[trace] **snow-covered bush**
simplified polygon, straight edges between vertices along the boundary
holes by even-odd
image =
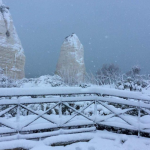
[[[12,79],[13,78],[8,77],[4,74],[4,70],[0,67],[0,88],[7,88],[5,87],[9,88],[13,87],[17,87],[16,80]]]
[[[120,74],[120,70],[118,66],[114,64],[104,64],[101,69],[99,69],[96,73],[96,77],[99,81],[99,85],[106,84],[112,84],[117,82],[115,81],[117,81]]]
[[[122,75],[122,79],[121,77],[120,79],[116,84],[116,88],[119,89],[123,90],[138,91],[142,91],[142,89],[147,87],[147,85],[148,87],[150,83],[149,80],[149,76],[144,75],[140,75],[141,68],[138,66],[133,66],[132,69],[125,74]]]
[[[127,77],[126,79],[122,81],[118,81],[116,85],[116,88],[119,89],[124,90],[137,91],[141,91],[142,89],[142,85],[145,83],[141,80],[142,81],[134,79],[130,77]]]
[[[11,78],[4,75],[5,74],[0,74],[0,88],[8,88],[17,87],[17,84],[15,80]]]
[[[22,88],[33,87],[55,87],[62,86],[66,86],[60,76],[56,75],[53,76],[49,75],[46,75],[42,76],[38,78],[33,78],[25,79],[27,78],[20,80],[19,80],[17,84],[20,85],[18,86]]]
[[[146,75],[140,75],[141,69],[138,65],[133,66],[129,72],[121,74],[119,67],[113,64],[104,64],[103,67],[96,72],[96,75],[90,74],[92,75],[88,75],[88,79],[89,83],[91,82],[92,84],[101,85],[113,85],[113,87],[114,87],[121,90],[140,91],[142,91],[143,88],[148,89],[150,86],[150,77]]]

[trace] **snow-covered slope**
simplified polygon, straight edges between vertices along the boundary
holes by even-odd
[[[0,66],[4,71],[4,73],[13,78],[23,78],[24,76],[24,70],[25,58],[24,51],[22,47],[21,43],[14,26],[13,23],[13,21],[9,11],[9,8],[5,6],[2,2],[2,0],[0,0]]]
[[[75,82],[82,82],[84,79],[85,70],[84,57],[84,51],[83,46],[80,41],[76,34],[73,34],[65,38],[64,43],[62,45],[59,59],[57,64],[56,73],[58,74],[66,80],[68,80],[65,78],[73,78],[77,81]]]

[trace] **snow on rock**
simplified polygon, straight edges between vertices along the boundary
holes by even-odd
[[[69,44],[75,48],[75,49],[79,50],[83,47],[79,40],[79,39],[76,34],[73,34],[69,36],[65,38],[65,39],[64,43]]]
[[[4,73],[13,78],[20,79],[24,77],[24,72],[25,58],[24,51],[21,44],[20,40],[15,29],[11,15],[9,11],[9,8],[7,7],[0,1],[0,55],[0,69],[1,67],[4,71]],[[17,68],[14,70],[12,70],[13,67]]]
[[[56,74],[60,75],[66,82],[83,82],[85,73],[84,55],[84,50],[83,46],[80,41],[76,34],[73,34],[65,38],[64,43],[63,43],[61,48],[60,55],[57,65],[56,70]],[[75,81],[72,81],[73,80]]]

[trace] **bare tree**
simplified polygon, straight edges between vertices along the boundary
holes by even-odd
[[[132,67],[132,71],[134,75],[139,75],[141,71],[141,70],[140,66],[137,65]]]
[[[116,82],[116,81],[118,78],[120,74],[120,70],[118,66],[114,64],[104,64],[101,69],[98,70],[96,74],[101,81],[101,83],[106,84],[110,83],[109,84]]]

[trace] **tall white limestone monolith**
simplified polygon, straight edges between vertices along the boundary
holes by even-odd
[[[72,83],[80,83],[84,81],[85,72],[84,55],[84,50],[83,46],[80,41],[76,34],[69,35],[71,36],[66,37],[61,47],[60,55],[59,58],[56,69],[56,74],[57,74],[62,77],[65,81],[65,82]]]
[[[13,21],[9,11],[9,8],[5,6],[2,2],[2,0],[0,0],[0,70],[3,70],[0,72],[2,72],[9,77],[13,78],[18,79],[24,78],[25,75],[24,72],[25,58],[24,51],[14,26],[13,23]]]

